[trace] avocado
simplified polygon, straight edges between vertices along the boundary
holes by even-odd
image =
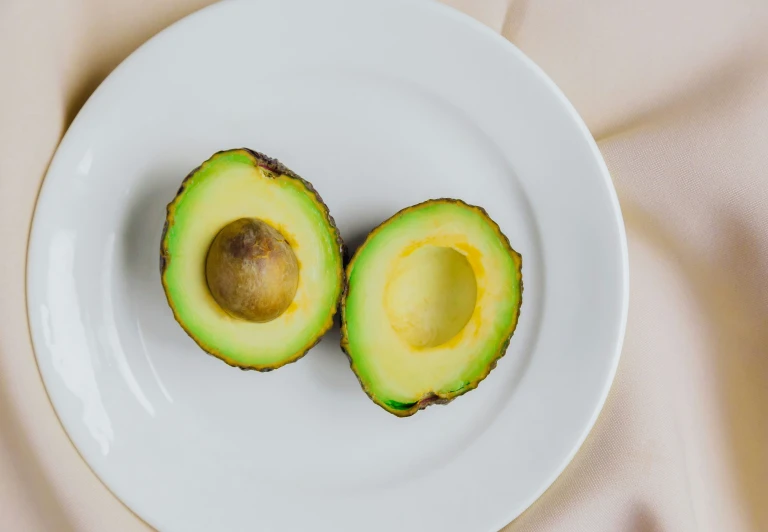
[[[373,401],[391,413],[401,417],[409,416],[434,403],[444,404],[478,386],[504,354],[517,325],[522,302],[522,259],[484,209],[453,199],[435,199],[404,209],[374,229],[355,253],[347,268],[347,287],[342,300],[342,346],[363,389]]]
[[[302,357],[332,325],[345,283],[342,256],[345,248],[326,205],[311,185],[276,160],[248,148],[217,152],[185,178],[176,196],[168,206],[160,253],[161,279],[167,300],[178,323],[203,350],[232,366],[263,371],[275,369]]]

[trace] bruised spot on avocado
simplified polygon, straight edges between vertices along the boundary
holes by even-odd
[[[385,401],[385,405],[396,411],[402,412],[406,415],[410,415],[433,404],[445,404],[451,401],[433,393],[429,393],[417,401],[405,403],[393,400],[389,400]]]
[[[437,395],[432,393],[426,396],[419,400],[417,404],[417,409],[423,409],[432,404],[437,404],[441,402],[441,398]]]

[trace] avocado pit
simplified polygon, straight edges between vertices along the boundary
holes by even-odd
[[[299,284],[299,263],[291,247],[282,234],[267,223],[257,218],[241,218],[230,223],[220,230],[210,246],[206,260],[205,273],[208,287],[214,299],[223,310],[234,317],[252,322],[263,323],[274,320],[286,311],[294,299]]]

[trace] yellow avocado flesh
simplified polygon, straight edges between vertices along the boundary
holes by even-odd
[[[504,352],[517,323],[522,296],[521,257],[511,247],[497,226],[482,209],[454,200],[433,200],[402,211],[376,229],[358,251],[347,269],[348,289],[343,310],[343,345],[364,388],[374,401],[396,415],[410,415],[429,402],[445,402],[474,388],[487,375]]]
[[[182,189],[168,209],[167,227],[163,241],[163,282],[168,299],[177,320],[203,349],[233,365],[257,369],[272,369],[302,356],[331,325],[343,284],[343,269],[338,234],[325,206],[313,190],[302,180],[290,175],[280,175],[261,166],[257,157],[247,150],[232,150],[214,155],[186,180]],[[284,312],[270,322],[258,323],[236,318],[223,310],[214,299],[206,282],[205,265],[210,246],[219,231],[228,224],[242,218],[257,218],[279,231],[295,255],[299,268],[299,281],[293,300]]]

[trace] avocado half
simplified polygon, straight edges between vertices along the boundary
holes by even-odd
[[[342,346],[364,390],[374,402],[393,414],[405,418],[434,403],[444,404],[477,387],[504,354],[517,325],[522,301],[522,257],[510,245],[509,241],[484,209],[453,199],[435,199],[402,210],[373,230],[347,266],[347,287],[342,300]]]
[[[345,285],[343,262],[344,246],[329,210],[311,185],[276,160],[249,149],[236,149],[216,153],[186,177],[173,201],[168,205],[160,256],[161,278],[167,300],[178,323],[203,350],[232,366],[268,372],[301,358],[331,326]]]

